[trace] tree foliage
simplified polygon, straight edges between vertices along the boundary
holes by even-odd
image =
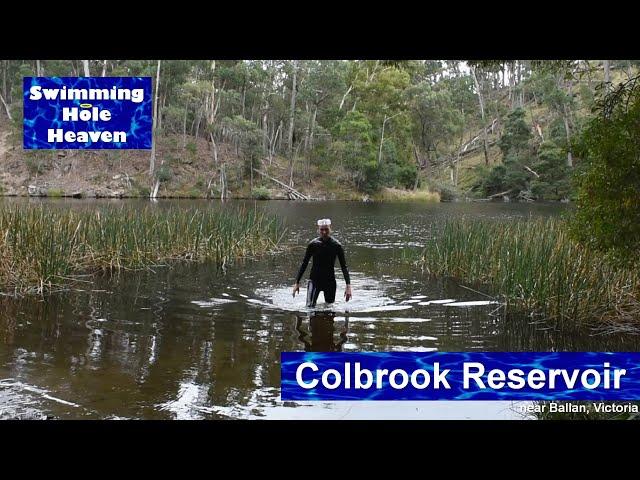
[[[578,239],[591,247],[610,253],[616,259],[626,262],[636,262],[640,253],[640,78],[636,78],[602,98],[598,105],[597,115],[588,122],[579,146],[584,165],[576,178],[578,194],[573,232]]]

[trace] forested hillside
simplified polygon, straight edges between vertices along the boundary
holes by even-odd
[[[1,62],[0,151],[0,189],[4,194],[19,195],[138,196],[340,198],[381,198],[399,196],[431,198],[428,192],[437,192],[444,201],[455,197],[533,200],[567,200],[573,197],[572,175],[582,162],[575,146],[600,92],[637,75],[640,61],[372,61],[278,61],[86,60],[82,61],[6,60]],[[156,123],[153,151],[22,151],[22,76],[34,76],[150,76],[154,78]]]

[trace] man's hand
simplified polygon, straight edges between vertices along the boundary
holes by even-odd
[[[296,283],[293,288],[292,294],[294,298],[297,292],[298,294],[300,288],[299,283]]]
[[[348,302],[352,297],[352,292],[351,285],[347,285],[346,287],[345,294],[345,300]]]

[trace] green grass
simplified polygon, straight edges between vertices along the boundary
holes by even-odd
[[[80,279],[80,275],[126,270],[144,269],[179,261],[212,261],[223,267],[235,258],[258,255],[277,246],[283,232],[282,226],[277,219],[250,209],[172,209],[164,210],[148,207],[141,209],[126,207],[106,207],[90,211],[63,210],[40,205],[36,207],[0,206],[0,290],[13,294],[42,294],[63,288]]]
[[[251,193],[251,197],[254,199],[259,200],[268,200],[271,198],[271,194],[269,189],[265,187],[261,186],[254,188]]]
[[[46,196],[49,197],[54,197],[58,198],[64,196],[64,192],[62,189],[58,188],[51,188],[47,190]]]
[[[486,284],[495,294],[503,297],[507,303],[546,315],[550,319],[592,320],[637,322],[640,318],[640,271],[636,268],[624,269],[613,265],[602,255],[582,247],[569,238],[565,221],[556,219],[517,221],[477,220],[457,219],[445,221],[435,239],[424,249],[420,262],[429,273],[455,277],[470,282]]]
[[[440,202],[440,197],[439,193],[428,190],[405,190],[390,188],[384,188],[378,193],[372,196],[375,201],[404,201],[427,202]]]

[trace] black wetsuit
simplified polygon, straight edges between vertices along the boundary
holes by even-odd
[[[313,258],[313,261],[307,289],[307,306],[314,307],[320,292],[323,291],[326,303],[332,303],[335,301],[336,285],[334,267],[336,256],[339,260],[341,268],[346,284],[350,286],[350,277],[346,262],[343,248],[341,244],[331,236],[326,241],[318,237],[309,243],[306,250],[305,256],[298,272],[295,282],[299,284],[311,258]]]

